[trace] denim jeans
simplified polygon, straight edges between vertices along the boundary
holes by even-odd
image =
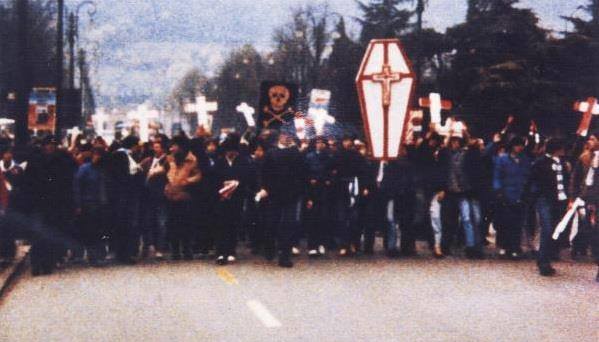
[[[480,223],[481,225],[481,211],[479,202],[475,199],[461,194],[454,194],[448,193],[443,202],[443,210],[445,218],[443,227],[447,230],[443,234],[445,249],[449,247],[454,236],[457,232],[458,222],[460,222],[464,231],[465,245],[469,248],[480,248],[481,244]]]
[[[148,248],[152,244],[157,250],[161,251],[165,250],[165,239],[167,228],[167,207],[165,201],[152,200],[148,205],[144,219],[145,221],[143,234],[144,248]]]
[[[438,195],[435,195],[431,201],[429,210],[432,229],[433,230],[434,244],[437,248],[441,246],[442,234],[442,228],[441,205]]]
[[[387,209],[387,241],[386,249],[389,251],[397,249],[397,243],[400,239],[400,249],[403,251],[412,251],[415,247],[415,235],[413,231],[413,206],[414,200],[413,196],[407,196],[388,200],[386,209]]]

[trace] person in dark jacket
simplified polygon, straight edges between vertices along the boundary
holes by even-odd
[[[113,246],[115,250],[117,262],[127,264],[134,264],[139,246],[140,210],[141,198],[143,191],[145,182],[142,169],[135,157],[140,149],[139,142],[139,138],[134,136],[128,136],[121,142],[121,147],[114,151],[110,157],[109,168],[109,196],[111,204],[113,216]]]
[[[105,152],[102,148],[94,148],[92,152],[92,157],[79,167],[74,179],[73,191],[75,202],[76,213],[79,217],[79,227],[82,246],[87,250],[88,260],[90,264],[94,265],[104,260],[105,254],[105,247],[102,242],[102,238],[106,232],[106,219],[109,214],[107,210],[108,201],[106,175],[103,163]]]
[[[567,193],[569,177],[568,172],[568,168],[564,158],[566,152],[563,141],[553,137],[546,142],[546,154],[535,161],[532,168],[527,188],[528,197],[534,201],[539,216],[540,224],[540,244],[537,261],[539,272],[542,276],[551,276],[555,275],[556,271],[551,265],[551,260],[558,258],[558,248],[552,238],[553,231],[559,221],[565,212],[568,202],[568,197]]]
[[[497,208],[496,224],[497,230],[497,246],[506,252],[502,253],[513,259],[520,259],[522,251],[521,246],[522,230],[524,222],[525,207],[524,204],[524,190],[530,174],[531,163],[524,151],[525,147],[525,142],[523,138],[515,137],[510,141],[509,148],[509,153],[502,155],[496,159],[495,164],[493,182],[493,188],[496,194],[498,207]]]
[[[396,257],[400,255],[407,256],[411,256],[416,254],[415,245],[415,233],[413,229],[413,217],[415,198],[415,173],[413,164],[408,159],[406,145],[401,145],[400,150],[399,159],[389,162],[386,166],[383,172],[383,177],[380,190],[386,201],[387,233],[387,242],[386,249],[388,257]],[[401,232],[400,248],[397,246],[399,231]]]
[[[160,258],[165,250],[165,243],[167,216],[166,199],[164,194],[164,190],[167,183],[166,173],[159,171],[166,166],[167,158],[166,152],[168,147],[166,139],[162,138],[152,142],[153,155],[144,159],[140,164],[144,174],[145,182],[144,197],[142,201],[143,223],[143,256],[153,258],[153,257]]]
[[[47,136],[42,143],[42,149],[34,152],[29,160],[25,173],[25,191],[31,205],[35,226],[31,228],[32,234],[31,238],[32,244],[30,255],[33,275],[42,275],[51,273],[59,260],[65,255],[68,248],[75,246],[75,243],[71,236],[70,225],[74,216],[73,192],[65,189],[72,189],[74,176],[76,169],[76,164],[72,157],[65,151],[59,148],[57,139],[52,136]]]
[[[236,261],[236,249],[238,232],[241,227],[242,218],[243,202],[247,195],[251,172],[249,160],[246,155],[240,155],[240,136],[236,134],[230,134],[221,145],[224,155],[217,160],[214,171],[218,188],[218,200],[216,204],[216,214],[218,225],[216,236],[217,254],[216,264],[223,265]]]
[[[481,219],[480,205],[477,197],[480,186],[480,150],[465,147],[465,138],[454,136],[449,139],[447,148],[440,151],[439,162],[440,167],[445,173],[443,177],[444,186],[439,198],[442,202],[443,228],[443,254],[449,254],[451,245],[461,223],[463,228],[466,246],[466,256],[471,259],[484,258],[479,230]]]
[[[343,137],[341,146],[333,155],[333,165],[332,170],[333,180],[332,195],[333,213],[335,217],[336,238],[340,256],[345,256],[356,252],[356,247],[352,243],[352,236],[354,236],[357,229],[357,202],[360,190],[359,179],[360,164],[361,160],[359,153],[355,150],[352,137],[347,136]]]
[[[589,149],[581,155],[571,175],[570,188],[570,200],[571,202],[578,198],[582,199],[585,203],[583,208],[578,208],[578,213],[582,219],[579,227],[579,231],[573,242],[572,250],[573,256],[586,254],[587,242],[590,244],[593,256],[599,267],[599,226],[597,217],[599,205],[599,132],[596,132],[589,137],[587,142]],[[599,269],[596,276],[596,281],[599,282]]]
[[[279,134],[277,145],[269,150],[265,158],[262,174],[262,188],[255,197],[259,201],[267,200],[267,205],[266,244],[265,251],[267,259],[273,259],[276,239],[279,256],[278,264],[282,267],[292,267],[291,252],[293,236],[298,231],[297,204],[304,192],[306,173],[304,159],[294,141],[293,133],[284,129]]]
[[[353,244],[358,247],[361,245],[361,239],[363,235],[362,251],[369,256],[374,253],[375,233],[378,223],[377,218],[376,203],[377,191],[376,178],[379,164],[376,161],[369,158],[367,146],[363,143],[359,142],[357,148],[362,160],[359,166],[359,179],[360,193],[357,205],[357,228],[356,233],[353,239]]]
[[[332,159],[326,148],[326,139],[322,137],[317,137],[314,142],[315,148],[306,155],[306,164],[308,172],[307,195],[305,221],[307,229],[308,247],[308,255],[311,257],[322,255],[326,252],[325,246],[328,246],[328,240],[331,236],[329,217],[330,207],[327,200],[331,189],[331,173]]]

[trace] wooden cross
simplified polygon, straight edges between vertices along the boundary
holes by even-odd
[[[428,98],[419,98],[419,105],[425,108],[429,108],[431,116],[431,123],[438,124],[440,125],[442,120],[441,117],[441,110],[452,110],[452,102],[448,100],[443,100],[440,94],[436,93],[430,93]]]
[[[382,72],[377,74],[372,74],[372,79],[374,82],[381,83],[383,87],[383,105],[387,107],[391,105],[391,83],[399,82],[402,78],[402,73],[392,73],[390,64],[384,64],[382,68]]]
[[[254,127],[257,125],[253,116],[255,112],[255,109],[247,104],[247,103],[244,102],[242,103],[236,107],[236,111],[243,114],[244,117],[249,128],[250,127]]]
[[[207,102],[205,96],[197,96],[195,102],[195,103],[186,104],[184,109],[186,113],[190,114],[192,113],[196,113],[198,126],[202,126],[208,130],[212,129],[211,125],[212,121],[210,117],[210,112],[214,112],[218,110],[218,106],[217,102]]]
[[[577,133],[578,135],[583,136],[587,135],[590,127],[593,115],[599,115],[599,106],[597,98],[589,97],[586,102],[579,101],[574,104],[574,110],[577,111],[582,112],[583,114]]]
[[[150,132],[149,129],[150,119],[158,119],[159,115],[158,111],[154,110],[150,110],[147,105],[139,105],[136,111],[133,111],[128,114],[129,118],[139,121],[139,137],[141,141],[145,142],[149,141]]]

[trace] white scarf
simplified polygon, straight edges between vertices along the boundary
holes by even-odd
[[[556,175],[557,190],[558,200],[561,201],[567,200],[567,196],[565,190],[564,182],[563,169],[560,158],[558,157],[554,157],[548,154],[547,153],[547,157],[551,158],[553,162],[552,168]]]
[[[5,165],[4,161],[0,161],[0,170],[4,173],[5,173],[11,170],[18,165],[13,161],[15,160],[11,160],[10,163],[9,167],[7,168],[3,165]]]
[[[595,170],[599,165],[599,151],[595,151],[594,154],[593,160],[586,177],[585,181],[585,185],[588,187],[592,186],[594,184],[594,180]]]
[[[129,174],[132,176],[136,175],[140,172],[142,171],[142,170],[139,164],[132,158],[130,150],[123,148],[122,148],[118,151],[125,153],[128,158],[128,160]]]

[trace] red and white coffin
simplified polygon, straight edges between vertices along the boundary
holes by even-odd
[[[365,132],[373,158],[381,160],[397,159],[400,145],[404,141],[407,130],[409,117],[409,109],[415,83],[415,76],[411,64],[398,39],[377,39],[371,41],[368,47],[356,79],[357,86]]]

